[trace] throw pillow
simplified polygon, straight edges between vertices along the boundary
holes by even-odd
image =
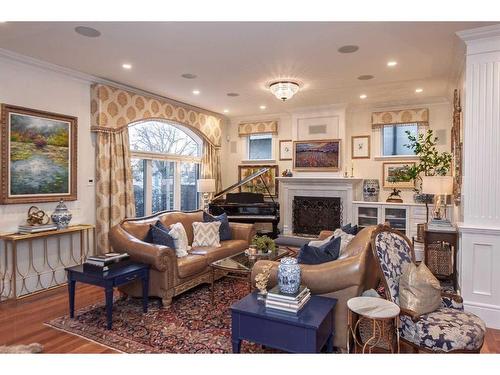
[[[297,259],[299,264],[319,264],[336,260],[338,258],[340,251],[341,237],[337,237],[330,240],[330,241],[320,247],[316,247],[306,244],[301,247],[299,254]]]
[[[348,225],[341,227],[342,231],[343,231],[348,234],[352,235],[356,235],[358,232],[358,227],[357,225],[353,226],[349,223]]]
[[[341,230],[343,229],[339,228],[334,231],[334,235],[335,237],[339,237],[341,238],[340,251],[340,257],[343,254],[347,246],[350,242],[355,236],[347,233]]]
[[[183,225],[179,222],[171,225],[170,228],[169,235],[173,238],[177,257],[183,257],[188,255],[188,251],[190,248],[188,242],[187,234]]]
[[[204,223],[200,222],[193,222],[193,232],[194,234],[193,247],[208,246],[216,247],[220,247],[220,231],[221,221],[215,221],[213,222]]]
[[[220,221],[221,223],[219,233],[220,231],[220,240],[223,241],[230,240],[232,239],[231,230],[226,212],[218,216],[213,216],[206,212],[203,212],[203,221],[205,222],[209,222]]]
[[[400,307],[414,312],[418,315],[429,313],[435,310],[441,306],[441,290],[440,283],[423,262],[418,266],[410,262],[403,271],[399,283],[399,303]]]
[[[317,240],[309,241],[308,245],[314,247],[320,247],[324,245],[329,242],[333,237],[334,239],[334,235],[332,235],[327,237],[323,240]]]
[[[150,224],[150,229],[148,235],[151,239],[151,243],[155,244],[160,245],[166,246],[170,248],[175,249],[175,245],[174,240],[169,233],[169,229],[164,226],[159,220],[154,226]]]

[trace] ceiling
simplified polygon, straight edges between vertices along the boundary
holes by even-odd
[[[459,72],[464,47],[454,32],[492,24],[475,22],[249,22],[81,22],[77,23],[55,22],[9,22],[0,24],[0,48],[5,49],[85,73],[115,81],[220,113],[227,108],[229,117],[265,113],[288,112],[299,108],[332,104],[391,103],[412,100],[428,101],[446,97]],[[266,88],[266,84],[277,78],[294,78],[302,84],[302,90],[289,101],[283,103],[274,98]],[[92,27],[102,32],[99,38],[83,37],[75,32],[74,28],[80,25]],[[337,51],[339,47],[350,44],[359,45],[359,51],[349,54],[342,54]],[[375,75],[374,80],[360,81],[356,77],[366,74]],[[180,76],[185,73],[197,74],[197,79],[185,79]],[[389,60],[398,61],[397,66],[390,68],[386,65]],[[132,70],[122,69],[122,63],[132,64]],[[227,97],[228,92],[240,93],[239,97]],[[416,87],[423,88],[423,93],[415,94]],[[191,92],[196,89],[201,90],[198,96]],[[368,98],[361,100],[359,94],[366,94]],[[258,108],[262,105],[266,105],[265,111]]]

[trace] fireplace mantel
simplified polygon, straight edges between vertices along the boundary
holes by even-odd
[[[352,202],[355,200],[354,191],[355,186],[364,179],[358,178],[333,177],[313,176],[298,176],[296,177],[278,177],[279,184],[280,210],[281,223],[280,223],[282,234],[287,235],[293,235],[293,227],[292,218],[293,212],[292,208],[294,196],[331,197],[340,197],[342,202],[342,224],[351,223],[353,210]]]

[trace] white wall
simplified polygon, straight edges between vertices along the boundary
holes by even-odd
[[[94,180],[95,172],[95,138],[90,131],[90,83],[59,73],[19,62],[0,56],[0,103],[15,105],[78,117],[78,145],[77,154],[78,200],[66,203],[73,215],[72,224],[95,224],[95,195],[94,186],[88,186],[88,179]],[[34,240],[32,255],[27,241],[19,242],[16,252],[17,256],[16,289],[15,294],[18,296],[64,283],[66,279],[64,267],[72,265],[79,261],[80,253],[79,236],[63,235],[60,239],[60,254],[58,250],[58,242],[54,237],[47,240],[47,252],[45,252],[42,240]],[[27,211],[31,204],[12,204],[8,205],[0,205],[0,232],[15,232],[19,224],[25,224]],[[0,242],[0,259],[9,259],[7,263],[0,261],[0,299],[14,296],[13,283],[10,278],[13,272],[12,253],[10,245],[6,258],[4,244]],[[57,202],[50,203],[33,203],[50,215],[53,211]],[[88,248],[92,252],[92,244]]]
[[[90,83],[75,79],[65,75],[0,57],[0,103],[15,105],[74,116],[78,117],[78,163],[77,167],[78,179],[78,200],[67,203],[68,208],[72,211],[73,217],[72,223],[95,223],[95,207],[94,186],[88,186],[87,182],[89,178],[94,179],[95,171],[95,153],[94,138],[90,132]],[[27,211],[31,204],[15,204],[13,205],[0,205],[0,232],[7,232],[15,231],[18,225],[25,223]],[[40,203],[34,204],[50,214],[56,206],[57,202],[51,203]]]
[[[299,119],[326,116],[336,116],[339,120],[339,129],[338,138],[342,138],[341,149],[341,165],[342,171],[338,173],[298,172],[292,171],[294,176],[342,175],[345,170],[350,174],[353,165],[355,177],[368,178],[377,178],[382,186],[382,165],[384,160],[376,160],[375,156],[380,155],[380,148],[376,143],[376,138],[372,131],[371,124],[371,112],[376,111],[418,107],[424,107],[429,108],[430,124],[431,129],[444,131],[443,145],[437,145],[440,151],[451,151],[452,104],[445,99],[440,103],[420,104],[416,105],[410,103],[404,106],[396,107],[367,106],[345,109],[345,107],[332,105],[328,107],[308,108],[307,110],[290,113],[274,114],[258,114],[251,116],[232,118],[225,128],[221,153],[222,175],[223,188],[238,181],[238,165],[245,164],[246,152],[246,137],[238,137],[238,123],[246,121],[279,119],[279,131],[274,146],[275,160],[265,164],[278,164],[280,174],[285,169],[292,169],[292,161],[279,161],[279,140],[288,139],[297,140],[297,124]],[[351,159],[351,136],[358,135],[371,135],[371,159]],[[403,189],[402,196],[405,202],[413,202],[413,191]],[[382,189],[379,200],[385,201],[392,189]],[[235,152],[231,152],[231,142],[235,142],[232,147]],[[360,190],[356,195],[360,197]]]

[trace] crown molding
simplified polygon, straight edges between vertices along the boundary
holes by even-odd
[[[367,110],[377,111],[381,111],[400,110],[408,108],[408,106],[429,106],[445,104],[450,104],[450,99],[446,97],[442,96],[436,97],[431,97],[419,99],[378,102],[362,104],[350,105],[347,111],[349,113],[359,112]]]
[[[498,25],[493,25],[470,29],[456,32],[456,35],[461,39],[467,43],[468,42],[480,39],[500,37],[500,24],[496,24]]]
[[[219,117],[226,122],[228,121],[228,117],[222,114],[202,108],[170,98],[145,90],[100,77],[81,72],[73,69],[24,55],[5,49],[0,48],[0,57],[13,62],[20,63],[41,69],[51,71],[88,84],[102,84],[111,86],[137,94],[154,98],[158,100],[166,101],[174,105],[183,107],[207,114]]]

